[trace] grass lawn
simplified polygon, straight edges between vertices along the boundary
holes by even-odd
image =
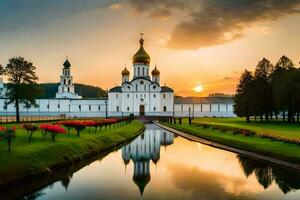
[[[192,134],[211,141],[245,150],[269,156],[291,162],[299,164],[300,162],[300,145],[296,144],[286,143],[278,141],[272,141],[271,139],[263,138],[256,136],[247,136],[239,134],[237,135],[230,131],[223,132],[219,130],[213,130],[212,128],[208,128],[204,129],[202,126],[198,126],[195,124],[189,125],[187,120],[183,120],[182,125],[176,124],[177,125],[164,123],[163,124],[181,131]],[[208,119],[196,119],[196,121],[206,121],[210,123],[214,123],[228,121],[228,124],[232,123],[233,125],[240,126],[244,128],[243,123],[240,119]],[[273,127],[281,126],[276,124],[268,126],[266,123],[265,125],[267,131],[273,131]],[[258,127],[260,131],[264,131],[263,126]],[[252,123],[250,127],[254,126],[258,123]],[[292,130],[296,128],[295,126]],[[236,123],[233,122],[236,121]]]
[[[300,124],[290,124],[285,122],[275,121],[267,122],[251,121],[248,123],[245,119],[239,118],[195,118],[195,120],[193,120],[193,123],[198,124],[196,123],[219,125],[236,128],[240,128],[247,129],[253,131],[258,135],[268,135],[277,136],[294,140],[300,140]]]
[[[104,127],[100,133],[99,129],[95,135],[93,128],[89,133],[89,129],[82,130],[80,138],[77,136],[74,130],[72,130],[70,135],[57,135],[55,142],[52,142],[50,135],[46,135],[46,141],[39,130],[33,135],[31,143],[28,143],[28,136],[26,131],[22,129],[17,129],[16,137],[12,145],[12,152],[7,152],[7,145],[4,141],[0,141],[0,185],[8,180],[18,179],[18,178],[23,177],[29,174],[33,176],[36,174],[47,173],[52,166],[69,162],[73,160],[84,159],[91,151],[95,151],[99,152],[116,146],[133,138],[139,134],[144,130],[144,125],[138,121],[134,121],[129,124],[122,127],[111,128],[111,130],[104,131]]]

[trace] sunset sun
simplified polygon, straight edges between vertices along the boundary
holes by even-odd
[[[203,86],[202,85],[198,85],[192,89],[194,90],[194,91],[198,93],[202,92],[203,90]]]

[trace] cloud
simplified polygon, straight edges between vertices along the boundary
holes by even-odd
[[[169,10],[163,9],[157,9],[159,10],[154,10],[154,11],[150,13],[149,17],[155,19],[162,20],[166,20],[171,16],[171,12]]]
[[[15,30],[23,28],[27,29],[48,23],[53,21],[59,19],[73,15],[77,14],[84,11],[101,7],[107,7],[113,3],[107,0],[43,0],[26,0],[22,1],[18,0],[0,0],[0,31],[6,31]]]
[[[188,0],[184,1],[174,0],[151,0],[147,1],[129,0],[129,1],[133,7],[141,12],[153,12],[158,9],[163,9],[168,10],[170,14],[174,12],[184,11],[188,14],[189,18],[181,21],[175,26],[170,38],[166,45],[170,48],[177,49],[195,49],[224,44],[233,41],[242,37],[246,28],[257,22],[268,20],[275,20],[286,15],[297,13],[299,13],[298,7],[300,3],[300,0],[234,0]],[[262,33],[268,34],[270,30],[263,30]]]
[[[114,10],[119,10],[123,8],[123,5],[120,3],[114,3],[110,5],[109,9]]]

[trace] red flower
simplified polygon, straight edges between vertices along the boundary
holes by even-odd
[[[48,132],[55,133],[60,134],[58,133],[62,134],[65,134],[66,132],[66,130],[60,126],[58,125],[57,125],[41,124],[40,127],[41,129],[46,131]]]
[[[0,126],[0,132],[2,132],[6,131],[6,127],[2,126]]]

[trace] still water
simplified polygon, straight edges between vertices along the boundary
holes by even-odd
[[[23,197],[27,199],[107,199],[197,199],[204,200],[261,199],[277,200],[294,199],[300,199],[300,174],[295,172],[273,166],[244,157],[240,156],[236,154],[197,143],[172,134],[154,125],[147,125],[145,132],[129,144],[116,151],[112,152],[100,160],[96,160],[73,174],[66,174],[65,178]]]

